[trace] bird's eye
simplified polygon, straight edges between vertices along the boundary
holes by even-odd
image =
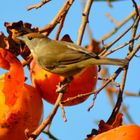
[[[30,40],[34,39],[33,38],[29,36],[28,39]]]

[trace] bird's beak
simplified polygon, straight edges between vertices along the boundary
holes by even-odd
[[[19,37],[15,37],[18,39],[24,41],[24,37],[22,36],[17,36]]]

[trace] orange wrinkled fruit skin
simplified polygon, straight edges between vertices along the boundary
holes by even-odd
[[[24,84],[24,80],[25,80],[23,68],[21,64],[18,60],[13,54],[2,48],[0,48],[0,68],[2,68],[9,71],[4,74],[4,78],[3,80],[5,81],[4,85],[3,90],[5,94],[5,98],[6,98],[5,100],[6,104],[13,105],[15,103],[16,99],[16,98],[15,94],[19,92],[20,92],[20,91]],[[10,95],[9,97],[9,93],[10,91]]]
[[[25,80],[23,67],[16,57],[11,53],[4,49],[0,48],[0,69],[2,68],[8,70],[7,72],[1,75],[0,76],[0,140],[27,140],[27,139],[24,132],[26,128],[28,128],[30,132],[34,131],[38,126],[42,118],[43,106],[40,94],[39,94],[35,88],[29,85],[25,84],[24,83],[24,79]]]
[[[110,130],[106,132],[100,134],[96,136],[92,136],[92,137],[85,139],[88,140],[140,140],[140,127],[136,125],[132,124],[128,125],[124,125]]]
[[[48,102],[52,104],[54,104],[57,98],[58,94],[57,92],[56,94],[56,88],[59,82],[63,80],[64,78],[64,77],[48,72],[41,68],[33,61],[31,64],[30,69],[30,73],[33,85],[41,94],[42,97]],[[97,68],[96,66],[92,66],[84,69],[79,73],[75,75],[74,75],[73,79],[68,86],[63,98],[63,101],[71,97],[74,97],[78,95],[90,92],[95,88],[97,80]],[[87,96],[85,97],[79,98],[71,102],[67,102],[63,105],[66,106],[70,106],[75,105],[81,103],[87,99],[88,98]]]
[[[38,127],[38,126],[41,120],[42,114],[42,103],[40,95],[37,92],[34,88],[26,84],[22,87],[21,92],[17,95],[17,99],[14,105],[10,106],[6,105],[5,102],[5,97],[3,92],[2,91],[4,83],[2,82],[0,82],[0,109],[1,107],[0,116],[0,140],[27,140],[27,139],[24,132],[27,127],[31,133],[32,132]]]

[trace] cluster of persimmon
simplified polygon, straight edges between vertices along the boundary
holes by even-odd
[[[29,69],[33,86],[28,85],[25,83],[25,79],[24,70],[20,61],[13,54],[8,51],[4,49],[0,48],[0,68],[7,70],[4,74],[1,74],[0,79],[0,104],[1,108],[0,115],[0,140],[25,140],[26,138],[24,131],[27,127],[30,131],[30,132],[34,131],[38,126],[42,117],[43,108],[42,105],[42,96],[48,103],[54,104],[58,94],[56,94],[56,87],[58,83],[64,79],[64,77],[59,76],[55,74],[50,73],[42,69],[33,61],[31,64]],[[96,84],[97,78],[97,70],[95,65],[91,67],[87,68],[82,71],[78,74],[74,76],[73,81],[70,83],[64,96],[64,100],[70,97],[77,96],[78,94],[90,92],[92,91]],[[78,104],[84,101],[87,97],[80,100],[76,100],[75,102],[69,102],[64,104],[68,106]],[[83,87],[84,84],[84,89]]]
[[[13,54],[8,51],[4,49],[0,48],[0,69],[4,69],[7,71],[0,75],[0,105],[1,109],[0,114],[0,140],[25,140],[27,139],[25,135],[25,129],[28,128],[32,132],[37,128],[40,123],[42,116],[43,108],[42,97],[49,103],[54,104],[56,100],[58,95],[56,92],[56,87],[64,78],[64,77],[53,74],[44,70],[37,65],[34,60],[31,62],[29,70],[30,72],[30,77],[32,82],[32,86],[25,83],[25,79],[24,70],[22,65],[20,61]],[[95,88],[97,80],[97,66],[93,66],[84,69],[79,73],[74,76],[72,82],[68,86],[65,94],[63,100],[65,100],[71,97],[75,97],[81,94],[91,92]],[[119,139],[124,140],[132,140],[130,139],[136,140],[140,139],[140,127],[133,125],[126,126],[122,126],[95,136],[89,138],[86,140],[115,140]],[[81,103],[87,99],[87,96],[71,102],[67,102],[63,105],[68,106],[75,105]]]

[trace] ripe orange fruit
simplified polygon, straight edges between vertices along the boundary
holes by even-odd
[[[25,83],[20,92],[21,93],[16,93],[17,95],[16,100],[14,104],[6,104],[5,99],[5,93],[3,92],[4,82],[0,82],[0,109],[1,107],[0,116],[0,140],[27,140],[24,132],[27,127],[30,131],[31,132],[35,130],[38,126],[41,120],[42,112],[42,103],[41,98],[37,92],[34,88],[26,84]],[[9,93],[10,95],[10,90]]]
[[[110,130],[100,134],[96,136],[92,136],[92,137],[85,139],[88,140],[140,140],[140,127],[136,125],[132,124],[128,125],[124,125]]]
[[[42,109],[43,109],[42,105],[42,101],[40,96],[36,89],[26,84],[24,84],[25,77],[24,76],[24,72],[21,63],[17,60],[15,56],[9,52],[1,48],[0,49],[0,68],[3,68],[9,71],[2,75],[0,75],[0,140],[27,140],[27,139],[24,132],[27,127],[31,132],[35,130],[38,126],[42,117]]]
[[[31,64],[30,71],[32,82],[34,87],[40,92],[42,97],[48,102],[52,104],[54,104],[56,100],[58,95],[56,92],[56,87],[60,81],[61,81],[65,78],[64,77],[48,72],[41,68],[33,61]],[[71,97],[74,97],[80,94],[82,94],[90,92],[95,88],[97,80],[97,68],[96,66],[92,66],[84,69],[79,73],[75,75],[74,75],[73,79],[69,85],[68,86],[65,94],[63,100],[65,100]],[[79,104],[87,99],[87,97],[82,97],[84,98],[80,98],[71,102],[68,102],[63,105],[68,106]]]

